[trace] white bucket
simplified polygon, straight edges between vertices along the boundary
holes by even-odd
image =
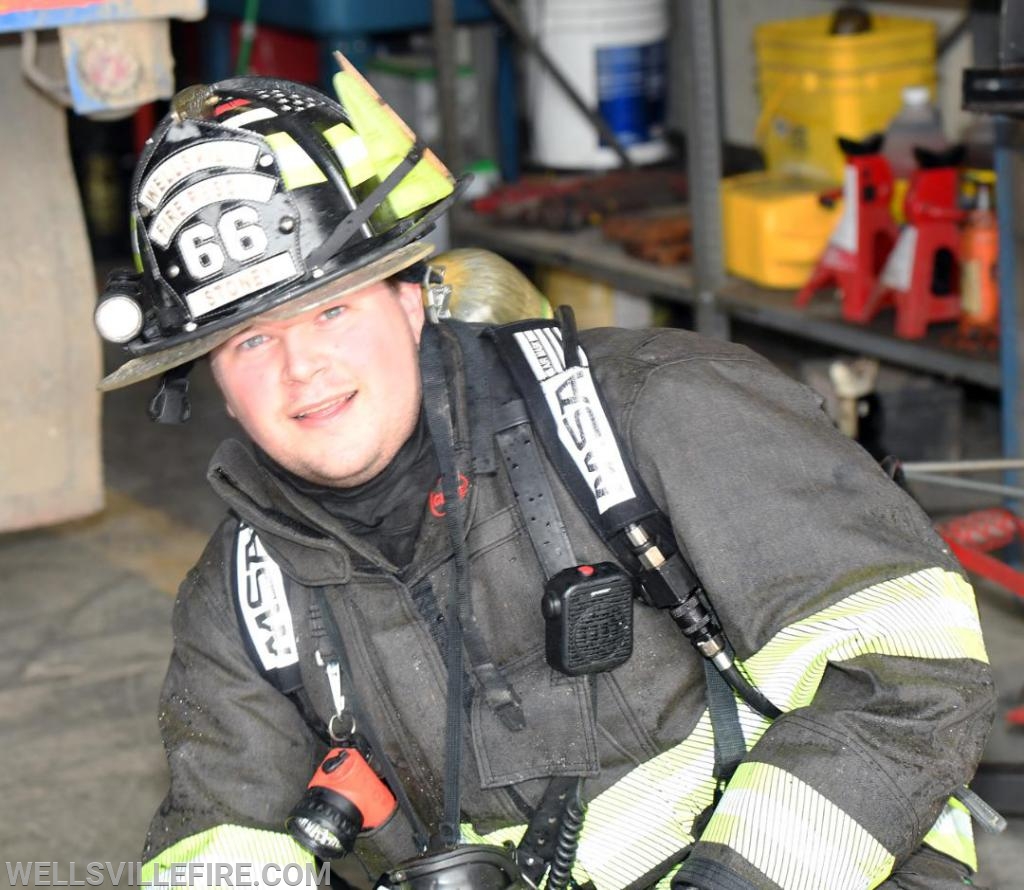
[[[668,10],[664,0],[527,0],[525,6],[528,28],[590,108],[598,108],[633,162],[638,164],[653,163],[666,157],[670,151],[664,137],[666,106]],[[532,55],[527,64],[527,100],[532,125],[531,158],[540,165],[568,169],[601,169],[619,166],[619,158],[611,148],[603,144],[591,123],[564,93],[560,86]]]

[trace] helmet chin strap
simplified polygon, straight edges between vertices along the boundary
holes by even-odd
[[[188,395],[189,385],[188,375],[196,361],[192,360],[169,370],[162,375],[158,389],[148,405],[147,414],[152,421],[165,424],[184,424],[191,416],[191,403]]]

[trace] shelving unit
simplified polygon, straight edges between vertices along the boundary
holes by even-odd
[[[688,167],[691,217],[694,229],[694,260],[692,266],[659,267],[630,257],[595,231],[566,233],[517,228],[496,224],[465,211],[453,216],[452,233],[459,243],[486,247],[514,259],[569,269],[632,292],[661,297],[694,307],[696,330],[727,339],[730,320],[737,320],[916,370],[997,390],[1003,387],[1009,373],[997,356],[976,355],[944,345],[941,328],[920,341],[905,341],[892,334],[892,316],[885,312],[873,325],[859,326],[841,321],[838,305],[822,295],[803,310],[793,306],[793,292],[769,290],[728,276],[724,271],[719,186],[721,176],[719,111],[717,103],[718,68],[713,0],[676,0],[686,65],[688,108]]]

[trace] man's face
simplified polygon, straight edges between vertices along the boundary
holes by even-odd
[[[211,353],[212,370],[230,412],[257,445],[286,469],[310,481],[336,487],[351,487],[370,480],[386,467],[415,428],[421,397],[417,349],[424,318],[419,286],[402,283],[394,289],[382,281],[285,320],[257,320]]]

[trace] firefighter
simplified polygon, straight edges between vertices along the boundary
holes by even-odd
[[[174,649],[159,709],[171,787],[149,830],[145,856],[152,879],[181,862],[301,864],[347,852],[388,886],[528,887],[547,873],[549,885],[619,890],[657,885],[719,890],[961,888],[977,866],[962,792],[978,764],[994,710],[993,688],[971,587],[923,513],[857,445],[834,430],[813,394],[746,349],[681,331],[585,330],[578,338],[627,462],[671,525],[673,548],[695,574],[739,675],[775,708],[769,713],[726,689],[664,611],[639,601],[631,613],[632,643],[614,669],[568,674],[546,659],[542,593],[559,569],[616,571],[619,561],[532,435],[528,411],[486,325],[424,319],[423,283],[432,286],[427,235],[462,186],[343,61],[335,101],[299,83],[241,77],[180,93],[140,157],[131,193],[136,270],[112,276],[95,314],[99,332],[129,353],[102,388],[156,381],[150,415],[167,423],[188,419],[188,367],[206,359],[245,440],[222,443],[207,474],[228,515],[181,588],[174,614]],[[523,487],[546,493],[527,504]]]

